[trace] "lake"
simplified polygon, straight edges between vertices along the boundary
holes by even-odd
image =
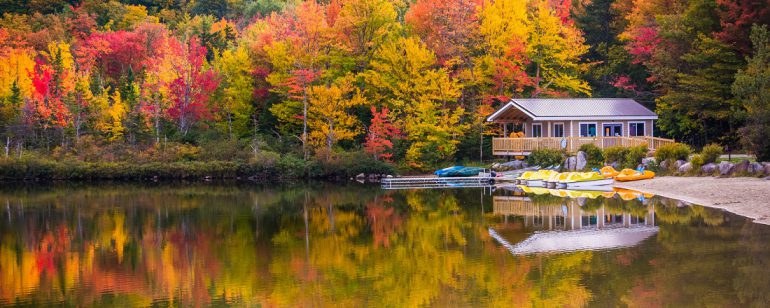
[[[475,188],[393,191],[380,189],[378,185],[320,183],[270,186],[234,183],[113,184],[2,184],[0,200],[0,305],[145,306],[391,306],[632,306],[764,306],[770,303],[770,228],[722,211],[632,192],[577,193],[513,188]]]

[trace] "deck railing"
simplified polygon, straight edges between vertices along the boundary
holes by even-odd
[[[629,147],[643,145],[647,145],[650,150],[654,150],[662,145],[675,142],[674,140],[647,136],[641,137],[552,137],[530,138],[493,138],[493,155],[525,155],[535,150],[544,149],[561,149],[563,148],[569,152],[575,152],[584,144],[593,144],[602,149],[614,146],[620,146]]]

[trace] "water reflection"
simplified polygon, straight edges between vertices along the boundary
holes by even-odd
[[[26,305],[49,304],[112,306],[182,305],[351,306],[481,305],[500,306],[670,305],[730,305],[767,303],[770,286],[767,273],[769,229],[718,211],[657,197],[598,193],[562,197],[559,192],[489,190],[479,189],[400,191],[381,191],[377,186],[317,184],[269,188],[238,185],[178,185],[155,186],[117,185],[99,186],[21,186],[0,188],[0,205],[4,206],[0,227],[0,305]],[[514,255],[490,235],[490,227],[513,246],[539,234],[639,228],[656,228],[657,233],[626,248],[561,249],[557,255],[536,249],[525,255]]]
[[[488,228],[490,235],[515,255],[606,249],[614,249],[634,246],[657,233],[658,229],[655,225],[654,205],[649,205],[649,201],[653,196],[625,190],[591,191],[572,191],[519,186],[508,189],[513,193],[493,196],[493,213],[504,217],[506,223],[509,216],[518,216],[523,220],[525,228],[537,231],[527,238],[517,243],[511,243],[493,227]],[[641,202],[635,211],[614,206],[616,198],[628,201],[637,199]],[[504,223],[501,227],[504,232],[508,224]],[[596,205],[591,199],[600,199]]]

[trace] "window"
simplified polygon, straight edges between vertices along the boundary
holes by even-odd
[[[608,124],[603,124],[603,136],[608,137],[622,136],[622,124],[614,123],[610,123]]]
[[[542,124],[532,124],[532,137],[542,137]]]
[[[632,136],[645,136],[645,123],[643,122],[632,122],[630,123],[629,124],[629,135]]]
[[[559,124],[554,124],[553,128],[552,137],[564,137],[564,124],[562,123],[557,123]]]
[[[595,123],[580,123],[580,129],[579,133],[580,137],[596,137],[597,124]]]

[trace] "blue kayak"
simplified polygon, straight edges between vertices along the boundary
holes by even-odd
[[[450,167],[438,170],[434,172],[435,175],[440,176],[440,177],[449,172],[451,172],[463,169],[464,168],[466,167],[462,166],[453,166],[451,167]]]

